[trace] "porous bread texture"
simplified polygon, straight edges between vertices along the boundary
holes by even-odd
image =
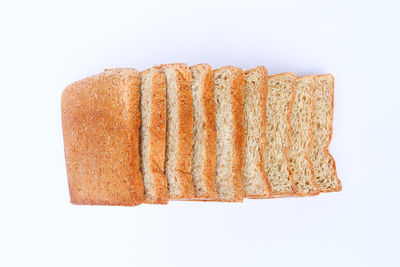
[[[174,199],[181,200],[194,198],[194,191],[191,170],[191,164],[193,137],[192,129],[193,127],[193,115],[192,98],[190,86],[191,80],[191,73],[186,64],[167,64],[156,67],[162,69],[166,76],[167,82],[167,90],[166,94],[167,106],[167,121],[166,144],[165,173],[168,181],[169,193],[170,199]]]
[[[291,143],[288,153],[291,173],[293,174],[293,180],[296,186],[298,196],[307,196],[319,194],[319,190],[315,183],[315,178],[313,168],[308,156],[311,150],[313,141],[312,132],[314,101],[314,96],[316,83],[315,76],[305,76],[296,79],[295,95],[291,113],[290,115],[291,133],[290,141]]]
[[[289,118],[294,97],[294,89],[296,78],[295,73],[284,73],[268,77],[268,92],[266,109],[267,113],[266,128],[267,145],[264,154],[264,166],[271,189],[271,197],[293,196],[296,190],[289,167],[287,153],[290,146],[290,133],[291,129],[289,121]]]
[[[71,203],[75,204],[100,205],[120,205],[131,206],[141,204],[144,199],[142,177],[140,171],[139,141],[140,111],[139,73],[133,69],[110,69],[100,74],[83,79],[68,86],[62,94],[62,122],[67,173]]]
[[[190,67],[192,76],[191,83],[191,89],[193,101],[193,116],[194,120],[193,129],[193,135],[194,143],[192,147],[192,157],[191,170],[196,200],[216,200],[217,194],[215,180],[216,146],[216,136],[214,94],[213,77],[211,66],[207,64],[199,64]]]
[[[258,67],[248,70],[244,73],[244,84],[243,88],[244,100],[244,121],[245,139],[244,158],[243,179],[245,196],[251,198],[264,198],[269,196],[270,192],[269,185],[266,178],[266,174],[264,170],[263,153],[265,149],[266,141],[265,129],[266,117],[266,103],[268,87],[268,70],[263,66],[258,66]]]
[[[314,167],[315,180],[318,187],[321,192],[327,192],[340,191],[342,188],[341,182],[338,178],[336,170],[336,165],[334,160],[328,149],[332,136],[333,106],[334,108],[334,77],[330,74],[323,75],[316,76],[315,105],[313,132],[314,142],[312,150],[309,157]]]
[[[216,184],[219,201],[243,201],[244,192],[242,175],[243,163],[244,134],[243,101],[243,70],[230,66],[226,66],[213,71],[214,81],[216,120],[216,131],[217,135],[216,148]]]
[[[140,140],[141,170],[144,184],[145,196],[145,202],[155,204],[167,204],[169,199],[167,179],[164,173],[165,147],[166,117],[166,79],[164,74],[160,70],[152,68],[144,71],[140,73],[141,83],[140,82],[141,103],[141,117]]]

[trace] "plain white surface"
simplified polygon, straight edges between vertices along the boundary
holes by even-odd
[[[399,96],[399,1],[137,1],[133,3],[114,1],[72,2],[2,1],[0,5],[0,56],[1,78],[0,101],[1,126],[0,135],[0,266],[300,266],[400,266],[398,255],[400,234],[399,203]],[[331,148],[344,191],[310,198],[263,200],[246,200],[243,204],[172,202],[168,206],[143,205],[133,208],[72,206],[69,202],[60,117],[60,99],[63,88],[74,81],[112,67],[134,67],[141,70],[159,63],[184,62],[191,64],[209,62],[214,68],[229,64],[247,69],[261,64],[267,66],[271,74],[292,71],[299,75],[333,73],[336,79],[334,122],[334,132]]]

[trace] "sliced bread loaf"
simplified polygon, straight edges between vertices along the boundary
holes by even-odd
[[[230,66],[226,66],[213,71],[214,77],[215,103],[216,115],[216,132],[217,136],[216,143],[216,184],[218,196],[218,200],[223,201],[242,201],[244,196],[244,192],[242,175],[243,163],[244,135],[243,100],[243,70]]]
[[[168,64],[157,67],[162,69],[166,76],[167,84],[166,96],[167,110],[166,144],[165,173],[168,181],[169,193],[170,199],[192,199],[194,196],[194,191],[191,172],[191,164],[193,137],[192,128],[193,130],[193,113],[192,98],[190,86],[191,80],[191,72],[189,68],[186,64]]]
[[[122,205],[131,206],[140,204],[144,200],[142,176],[140,172],[139,145],[140,110],[139,73],[133,69],[112,69],[91,77],[73,83],[64,90],[62,97],[62,119],[66,164],[71,203],[76,204],[103,205]]]
[[[166,77],[160,69],[151,68],[140,73],[141,113],[140,144],[141,165],[140,166],[143,178],[145,194],[145,202],[155,204],[167,204],[169,199],[167,179],[164,173],[165,147],[166,129]]]
[[[191,89],[193,101],[193,116],[194,120],[193,129],[193,135],[194,143],[192,149],[192,154],[191,170],[196,200],[215,200],[217,196],[215,180],[216,146],[215,106],[214,101],[213,72],[210,65],[206,64],[199,64],[194,66],[190,67],[192,77],[191,82]]]
[[[290,117],[291,131],[291,144],[288,152],[288,156],[290,163],[290,169],[293,175],[293,180],[296,186],[298,196],[306,196],[315,195],[319,193],[318,187],[316,186],[314,173],[312,165],[308,158],[308,155],[312,147],[312,127],[313,119],[314,99],[315,87],[316,83],[315,76],[305,76],[296,79],[295,95],[293,105]]]
[[[315,181],[321,192],[325,192],[340,191],[342,188],[341,183],[337,176],[335,161],[334,160],[328,149],[332,136],[333,106],[334,108],[334,77],[330,74],[318,75],[316,79],[315,102],[315,106],[313,130],[313,134],[314,142],[312,150],[309,157],[314,167]]]
[[[264,169],[263,154],[266,144],[265,126],[266,122],[266,105],[268,86],[268,71],[263,65],[249,70],[244,73],[244,84],[243,88],[244,102],[244,125],[245,137],[244,158],[243,179],[245,194],[246,197],[253,198],[261,198],[268,197],[270,191],[269,186]]]
[[[266,127],[266,135],[267,145],[264,154],[264,166],[267,177],[271,187],[271,197],[278,197],[291,196],[295,194],[296,190],[289,167],[289,162],[287,157],[287,153],[290,146],[290,133],[291,129],[289,119],[294,98],[294,92],[296,77],[294,73],[284,73],[268,77],[268,92],[266,110],[267,114]]]

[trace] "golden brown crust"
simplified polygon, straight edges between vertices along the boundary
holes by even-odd
[[[199,64],[191,67],[192,68],[201,67],[205,73],[205,77],[203,81],[202,101],[205,118],[205,125],[204,125],[206,140],[206,144],[204,172],[203,174],[206,190],[205,194],[201,195],[196,195],[194,200],[203,201],[213,200],[217,199],[217,195],[215,179],[216,151],[216,127],[215,108],[214,97],[213,74],[211,66],[208,64]]]
[[[111,69],[97,75],[92,76],[72,84],[65,89],[62,96],[62,118],[66,163],[71,203],[76,204],[101,205],[120,205],[131,206],[140,204],[144,201],[143,183],[139,167],[140,163],[139,156],[139,137],[140,117],[139,102],[140,98],[139,85],[139,73],[133,69]]]
[[[270,198],[289,197],[295,196],[297,191],[297,188],[295,184],[293,179],[293,175],[290,169],[290,164],[288,156],[287,156],[291,143],[290,139],[291,131],[290,116],[293,105],[295,93],[295,84],[296,76],[295,74],[291,72],[286,72],[288,73],[283,73],[270,76],[269,75],[269,79],[272,78],[286,75],[290,75],[294,76],[293,83],[291,88],[292,96],[289,106],[289,110],[286,118],[287,118],[288,127],[289,131],[287,132],[287,136],[288,144],[286,148],[283,153],[285,158],[287,162],[287,168],[289,175],[289,179],[291,184],[292,192],[271,192]]]
[[[179,130],[178,128],[179,142],[178,146],[179,148],[178,157],[176,169],[181,188],[181,195],[174,197],[170,197],[170,199],[190,199],[194,198],[194,190],[191,172],[191,163],[193,139],[193,135],[192,131],[193,127],[193,113],[192,98],[190,86],[191,80],[191,72],[187,65],[183,63],[177,63],[173,64],[166,64],[155,67],[158,68],[173,68],[176,73],[178,88],[178,96]]]
[[[145,203],[158,204],[167,204],[169,200],[168,186],[167,179],[164,173],[165,147],[166,131],[166,79],[164,74],[161,70],[153,68],[152,70],[151,97],[150,132],[150,143],[149,159],[150,167],[154,181],[154,189],[156,193],[156,199],[152,200],[146,199]]]
[[[298,79],[302,79],[310,77],[314,80],[314,85],[312,91],[313,91],[312,96],[311,118],[311,123],[309,127],[309,136],[310,140],[308,149],[305,155],[304,156],[305,159],[308,163],[310,167],[312,174],[311,182],[314,189],[314,191],[307,193],[302,193],[298,191],[297,190],[296,195],[300,197],[309,196],[313,196],[317,195],[321,192],[320,191],[315,181],[315,176],[314,169],[313,165],[308,156],[309,156],[312,150],[314,140],[313,131],[314,116],[315,102],[316,79],[316,75],[309,75],[300,77],[296,78]]]
[[[233,201],[243,201],[244,195],[244,188],[242,175],[243,165],[244,143],[244,125],[243,102],[243,93],[244,75],[243,70],[232,66],[232,83],[231,87],[232,107],[233,120],[234,124],[233,157],[233,172],[234,174],[233,179],[234,193],[234,197]]]
[[[205,89],[203,93],[204,106],[206,122],[205,128],[206,132],[206,158],[207,158],[205,166],[206,188],[209,193],[206,199],[217,199],[217,194],[215,180],[216,153],[216,126],[215,107],[214,96],[213,75],[212,68],[208,65],[208,70],[204,82],[204,87]]]
[[[261,123],[261,128],[260,153],[260,158],[259,167],[264,181],[265,193],[261,195],[246,195],[246,198],[258,199],[259,198],[269,198],[271,192],[270,185],[265,172],[264,165],[264,152],[266,145],[266,108],[268,92],[268,71],[265,66],[258,66],[258,67],[248,70],[244,73],[248,73],[257,70],[261,73],[260,96]]]
[[[179,153],[178,157],[177,170],[180,174],[182,189],[182,198],[194,198],[194,190],[191,172],[191,163],[193,139],[193,135],[192,131],[193,127],[193,111],[191,89],[190,90],[191,74],[190,69],[186,66],[180,66],[177,70],[178,89],[179,109]]]
[[[322,75],[317,75],[317,78],[322,77],[330,77],[331,79],[332,94],[331,101],[330,119],[329,130],[329,139],[327,142],[325,148],[324,146],[324,151],[328,157],[332,160],[332,165],[334,172],[334,179],[337,181],[338,187],[334,189],[328,190],[321,190],[320,188],[320,192],[326,193],[331,192],[338,192],[342,190],[342,185],[340,180],[337,175],[336,164],[334,159],[332,155],[330,154],[329,149],[329,145],[330,145],[333,133],[333,121],[334,101],[334,78],[332,74],[326,74]]]

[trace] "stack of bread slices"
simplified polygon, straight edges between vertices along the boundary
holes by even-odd
[[[306,196],[313,196],[323,192],[341,191],[341,183],[337,176],[335,162],[328,149],[332,134],[334,78],[331,74],[297,77],[293,72],[269,76],[266,67],[260,66],[244,71],[238,67],[228,66],[213,70],[209,64],[188,65],[184,64],[165,64],[139,72],[134,69],[109,69],[100,74],[73,83],[64,90],[62,97],[62,118],[66,163],[70,196],[72,204],[135,206],[142,203],[165,204],[170,200],[240,202],[245,198],[268,198]]]

